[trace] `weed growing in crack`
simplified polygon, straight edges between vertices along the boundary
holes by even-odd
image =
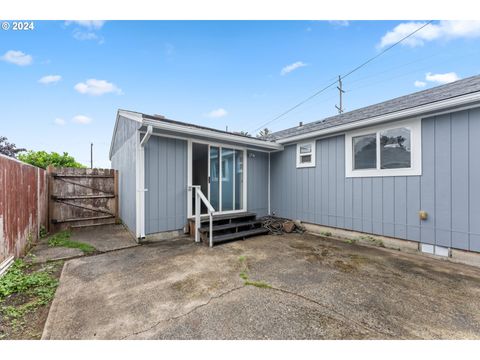
[[[263,281],[257,281],[249,280],[248,269],[246,262],[246,257],[242,255],[242,256],[239,257],[239,261],[240,261],[243,268],[239,275],[242,280],[244,281],[244,285],[247,286],[254,286],[260,288],[272,288],[272,286],[267,283]]]
[[[254,286],[260,288],[267,288],[269,289],[273,287],[267,283],[263,281],[254,281],[246,280],[244,283],[244,285],[249,286],[247,285]]]

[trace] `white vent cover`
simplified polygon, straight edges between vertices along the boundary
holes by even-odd
[[[421,243],[420,246],[420,250],[421,252],[430,254],[444,257],[448,257],[449,255],[449,248],[436,245],[427,244]]]

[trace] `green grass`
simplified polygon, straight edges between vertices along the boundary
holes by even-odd
[[[383,241],[374,237],[367,235],[363,235],[358,237],[358,241],[362,241],[367,242],[375,246],[381,247],[385,247]]]
[[[328,231],[323,232],[319,233],[324,236],[328,237],[332,236],[332,233]]]
[[[70,240],[71,235],[69,231],[65,230],[58,233],[54,235],[50,238],[48,242],[49,246],[56,247],[61,247],[74,248],[82,250],[85,254],[89,254],[95,252],[96,248],[88,244],[80,242]]]
[[[31,266],[19,258],[0,279],[0,314],[12,322],[12,326],[21,326],[24,315],[35,310],[37,307],[48,304],[53,298],[58,284],[58,280],[50,274],[54,271],[55,265],[50,265],[35,271],[30,270]],[[28,300],[27,302],[17,305],[6,305],[8,298],[16,295]]]
[[[244,285],[249,286],[247,285],[254,286],[260,288],[271,288],[273,287],[265,282],[261,281],[254,281],[246,280],[244,283]]]

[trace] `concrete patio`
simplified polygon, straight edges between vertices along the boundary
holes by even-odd
[[[473,267],[387,249],[362,246],[309,235],[292,234],[281,236],[262,236],[209,249],[185,239],[165,241],[83,258],[74,259],[65,263],[59,286],[43,334],[43,339],[476,339],[480,338],[480,270]],[[245,285],[246,278],[252,285]]]

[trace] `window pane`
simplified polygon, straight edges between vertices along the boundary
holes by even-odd
[[[398,128],[396,129],[387,130],[380,133],[381,169],[408,168],[411,168],[411,151],[410,130],[406,128]]]
[[[354,158],[353,169],[376,169],[376,134],[370,134],[368,135],[360,136],[352,138],[353,142],[353,148]]]
[[[311,144],[307,144],[303,145],[300,145],[300,153],[310,153],[311,151]]]
[[[220,174],[219,167],[219,148],[212,146],[210,148],[210,196],[209,201],[216,211],[219,211],[219,172]]]
[[[241,210],[243,207],[243,150],[235,150],[235,188],[235,210]]]
[[[234,180],[233,171],[234,151],[233,149],[225,148],[221,147],[222,163],[222,168],[221,166],[222,174],[222,192],[221,199],[222,205],[221,207],[222,211],[226,211],[233,210],[233,202]]]
[[[312,156],[310,155],[302,155],[304,156],[300,156],[300,162],[303,163],[310,163],[312,160]]]

